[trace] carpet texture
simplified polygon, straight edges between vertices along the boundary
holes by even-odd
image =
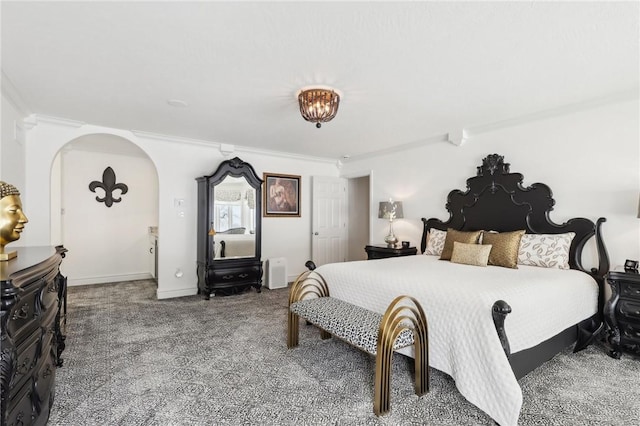
[[[69,288],[67,336],[63,367],[57,370],[55,402],[51,412],[50,425],[318,425],[493,425],[494,421],[459,395],[452,378],[431,368],[431,392],[420,398],[413,393],[412,360],[401,355],[394,355],[391,386],[391,413],[378,419],[372,412],[374,358],[336,339],[320,340],[317,330],[301,322],[299,348],[286,349],[287,289],[254,291],[227,297],[213,297],[207,302],[196,296],[157,301],[155,282],[142,280],[130,282]],[[640,425],[640,361],[626,354],[619,361],[608,357],[603,348],[593,345],[578,354],[565,351],[521,380],[524,400],[519,425]]]

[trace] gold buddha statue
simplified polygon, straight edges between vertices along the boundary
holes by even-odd
[[[10,243],[20,238],[20,234],[24,228],[24,224],[29,221],[23,212],[20,198],[20,194],[16,187],[5,182],[0,181],[0,261],[7,261],[17,256],[16,251],[5,253],[5,246]]]

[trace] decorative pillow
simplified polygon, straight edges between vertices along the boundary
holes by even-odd
[[[478,266],[485,266],[486,268],[489,259],[492,246],[490,245],[470,244],[453,241],[453,249],[451,258],[451,262],[456,263]]]
[[[566,269],[570,269],[569,262],[569,256],[571,243],[576,234],[572,232],[560,234],[523,234],[520,244],[517,263],[521,265],[537,266],[549,268]]]
[[[478,241],[482,231],[477,231],[467,232],[459,231],[449,228],[447,232],[443,249],[441,255],[440,260],[450,260],[453,249],[453,245],[454,241],[471,244],[476,244]]]
[[[428,231],[426,246],[425,250],[423,254],[428,255],[435,255],[440,256],[442,252],[444,246],[445,240],[447,233],[446,231],[442,231],[438,229],[433,228]]]
[[[521,238],[525,234],[525,230],[520,230],[516,231],[498,233],[488,232],[483,232],[482,244],[492,245],[493,247],[489,256],[488,264],[498,266],[510,268],[517,268],[517,262]]]

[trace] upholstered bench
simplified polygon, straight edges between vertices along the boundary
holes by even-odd
[[[411,296],[400,296],[393,300],[383,315],[341,300],[329,297],[327,285],[321,275],[312,271],[307,271],[299,276],[290,289],[288,325],[288,348],[298,346],[299,318],[303,318],[320,329],[321,338],[325,339],[334,336],[376,357],[376,364],[374,398],[374,413],[381,416],[390,410],[390,378],[393,350],[415,345],[415,391],[417,395],[422,395],[428,391],[428,338],[426,317],[419,303]]]

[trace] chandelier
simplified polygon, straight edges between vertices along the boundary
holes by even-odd
[[[340,95],[331,89],[318,88],[302,89],[298,95],[299,106],[302,117],[306,120],[311,122],[315,122],[317,128],[321,128],[321,123],[330,121],[334,118],[338,110],[340,99]]]

